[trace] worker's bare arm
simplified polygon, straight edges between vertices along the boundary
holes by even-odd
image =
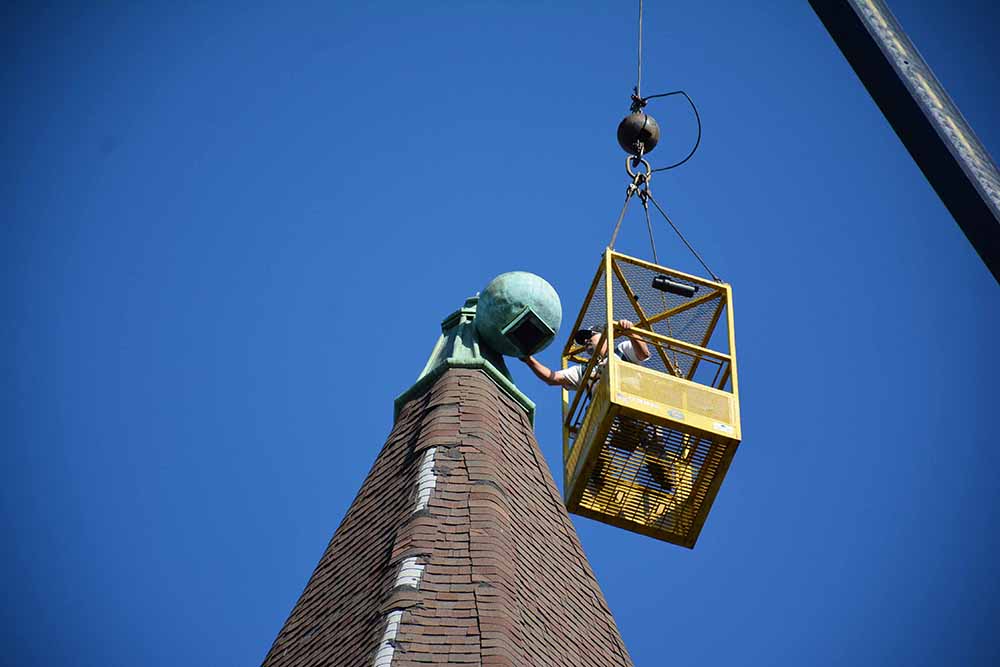
[[[630,320],[624,319],[620,319],[616,324],[632,342],[636,358],[640,363],[645,361],[650,357],[650,353],[647,343],[630,331],[634,325]]]
[[[522,358],[522,360],[540,380],[551,386],[561,386],[572,390],[572,383],[558,372],[550,369],[532,356]]]

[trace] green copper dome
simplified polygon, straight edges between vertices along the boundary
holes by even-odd
[[[541,277],[527,272],[515,271],[502,274],[491,281],[480,295],[476,317],[474,323],[480,338],[496,352],[503,355],[519,357],[534,354],[543,349],[552,341],[560,326],[562,314],[560,299],[552,286]]]

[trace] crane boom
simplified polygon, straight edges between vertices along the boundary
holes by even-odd
[[[898,136],[996,280],[1000,283],[1000,173],[988,152],[925,62],[883,0],[809,0],[810,4]]]

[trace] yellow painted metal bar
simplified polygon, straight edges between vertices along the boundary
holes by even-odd
[[[566,479],[573,479],[573,473],[578,465],[581,458],[587,454],[583,451],[594,436],[594,421],[600,419],[608,405],[608,390],[603,380],[598,380],[590,389],[590,402],[576,423],[577,430],[574,444],[568,457],[564,459],[563,463]]]
[[[587,433],[595,433],[594,439],[591,441],[590,452],[580,452],[580,457],[588,456],[586,460],[577,459],[573,470],[568,473],[564,473],[568,489],[567,494],[569,507],[578,507],[586,485],[586,480],[592,472],[603,446],[603,439],[616,415],[616,410],[605,399],[603,403],[604,409],[593,416],[587,429]],[[595,393],[595,397],[606,392],[607,388],[602,386]]]
[[[720,389],[724,388],[730,377],[731,369],[731,364],[726,366],[726,367],[718,383],[718,388]]]
[[[715,441],[711,446],[711,450],[707,456],[693,488],[692,496],[701,496],[700,506],[694,517],[692,527],[688,534],[688,539],[692,547],[698,538],[726,475],[738,445],[737,443],[721,441]],[[703,479],[703,474],[711,461],[714,454],[717,458],[717,464],[710,479]]]
[[[669,344],[678,348],[723,361],[731,361],[731,356],[720,352],[678,339],[673,338],[651,331],[634,327],[632,331],[646,337]]]
[[[729,342],[729,352],[731,356],[729,367],[731,375],[732,391],[735,400],[736,426],[740,426],[739,396],[738,389],[735,337],[734,322],[734,314],[732,294],[732,288],[727,284],[725,287],[726,292],[727,310],[727,318]]]
[[[664,541],[688,548],[692,548],[694,544],[688,542],[687,531],[683,532],[662,529],[654,526],[649,526],[612,515],[582,507],[570,509],[573,513],[616,527]]]
[[[568,340],[563,350],[563,354],[568,356],[572,350],[573,338],[573,334],[581,328],[584,315],[587,311],[590,303],[599,285],[602,269],[608,264],[603,256],[601,266],[597,271],[591,286],[576,319]],[[605,249],[605,257],[610,251],[610,249]]]
[[[575,413],[582,396],[586,390],[587,384],[600,357],[596,352],[587,363],[581,376],[580,387],[576,390],[574,399],[569,412],[564,421],[565,426],[570,426],[569,421]],[[599,340],[597,349],[600,349],[601,343],[607,339],[608,333],[607,330]]]
[[[616,252],[612,251],[615,256],[629,263],[645,268],[676,277],[692,281],[700,285],[717,289],[724,287],[726,283],[712,281],[692,274],[688,274]]]
[[[703,347],[707,347],[716,326],[721,315],[722,310],[726,304],[725,299],[719,299],[719,302],[714,312],[700,344]],[[700,363],[701,357],[696,357],[687,375],[687,379],[692,379]]]
[[[647,329],[653,329],[643,309],[634,295],[632,288],[616,262],[612,261],[612,266],[616,275],[621,283],[625,292],[637,314],[640,320],[640,324],[644,325]],[[666,368],[676,375],[676,368],[663,351],[661,347],[654,345]]]
[[[563,419],[562,433],[563,439],[563,460],[565,461],[569,454],[570,428],[567,424],[568,419],[569,395],[567,388],[561,386],[561,403]],[[561,370],[567,369],[567,360],[564,355],[561,359]]]
[[[724,294],[721,290],[713,290],[713,291],[670,309],[657,314],[649,318],[649,323],[652,324],[698,306],[707,301],[717,298],[721,300]]]
[[[586,348],[574,345],[574,333],[582,326],[582,322],[591,301],[600,283],[600,278],[606,262],[602,256],[602,261],[596,273],[584,302],[580,309],[562,354],[561,367],[564,371],[568,366],[568,361],[574,361],[585,366],[582,378],[589,379],[593,367],[592,363],[594,359],[583,361],[576,355]],[[563,406],[563,420],[564,462],[569,452],[569,441],[571,421],[579,403],[584,390],[582,386],[575,394],[571,403],[569,396],[569,392],[566,388],[562,388]],[[605,249],[605,255],[609,252]]]
[[[606,309],[606,327],[604,337],[607,341],[605,352],[609,384],[612,388],[617,386],[617,355],[613,354],[614,339],[613,281],[612,276],[613,257],[614,253],[610,248],[605,253],[605,269]],[[598,352],[603,348],[597,347]]]

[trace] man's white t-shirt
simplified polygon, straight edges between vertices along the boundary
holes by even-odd
[[[581,385],[581,381],[585,366],[577,365],[573,365],[563,370],[557,371],[555,375],[557,379],[567,379],[571,382],[573,390],[579,390]],[[632,363],[641,363],[637,357],[631,340],[625,340],[615,345],[615,351],[617,355],[623,359]],[[598,377],[608,362],[606,358],[599,361],[593,372],[594,378]]]

